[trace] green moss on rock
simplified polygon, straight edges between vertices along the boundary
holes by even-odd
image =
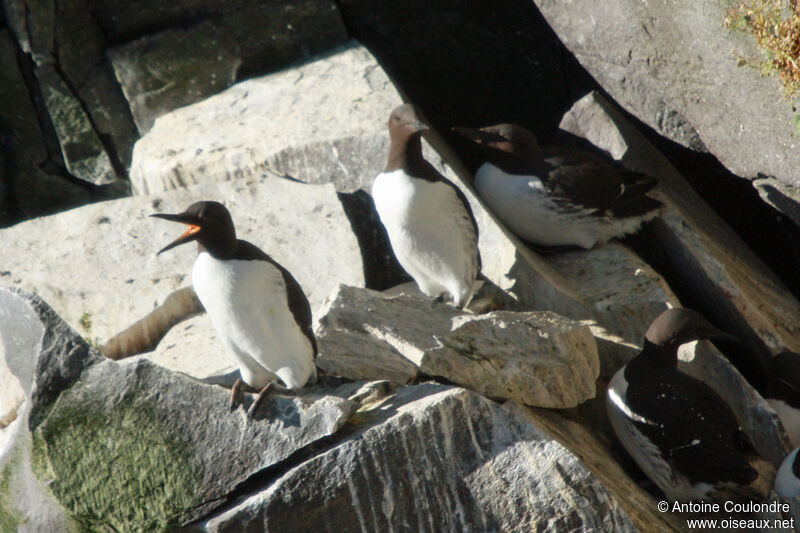
[[[71,403],[63,396],[35,435],[33,450],[34,471],[41,480],[49,482],[49,488],[58,500],[87,531],[107,531],[110,527],[119,532],[140,532],[163,531],[173,526],[182,513],[198,503],[197,489],[198,477],[190,462],[190,451],[185,443],[158,418],[152,408],[137,406],[126,400],[107,412],[96,411],[96,402]]]
[[[12,457],[5,465],[0,473],[0,533],[13,533],[17,531],[18,526],[22,524],[24,521],[20,513],[11,507],[11,500],[10,487],[13,470],[17,465],[16,457]]]

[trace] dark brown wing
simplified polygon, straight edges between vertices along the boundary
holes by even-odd
[[[568,147],[549,147],[543,150],[541,169],[537,173],[554,196],[591,209],[596,209],[598,215],[612,214],[621,217],[641,215],[660,207],[661,203],[644,195],[656,185],[656,180],[639,173],[631,172],[620,168],[603,157],[581,149]]]

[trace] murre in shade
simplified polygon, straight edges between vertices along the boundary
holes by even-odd
[[[760,461],[730,408],[719,395],[704,383],[679,371],[677,367],[679,345],[693,341],[708,339],[736,341],[733,337],[715,328],[698,312],[688,309],[669,309],[657,317],[646,332],[642,351],[615,374],[609,383],[606,406],[613,429],[622,445],[643,471],[664,493],[668,500],[677,501],[703,500],[711,501],[762,496],[771,480],[759,479],[761,473],[753,466]]]
[[[550,247],[575,246],[588,249],[614,238],[637,232],[642,223],[659,215],[662,204],[646,195],[656,184],[656,180],[639,173],[627,171],[601,156],[580,148],[555,146],[540,148],[535,135],[519,125],[500,124],[479,129],[458,127],[452,129],[473,141],[481,152],[482,163],[475,172],[474,186],[478,194],[497,217],[517,236],[532,244]]]
[[[787,435],[795,447],[800,446],[800,354],[788,351],[784,351],[774,356],[770,361],[768,369],[768,382],[764,397],[777,413]]]
[[[422,157],[421,132],[430,128],[421,119],[419,111],[411,104],[403,104],[392,110],[388,124],[391,146],[386,168],[374,179],[372,194],[378,214],[387,231],[391,246],[399,263],[415,281],[422,292],[435,298],[441,297],[459,307],[467,306],[473,296],[480,267],[477,226],[465,196]]]
[[[784,460],[778,469],[776,475],[774,487],[779,496],[786,498],[794,498],[800,496],[800,459],[798,459],[798,452],[800,448],[795,448]]]
[[[227,209],[220,202],[203,201],[192,204],[181,214],[155,214],[151,216],[189,225],[186,232],[162,249],[159,254],[181,244],[198,241],[198,255],[192,270],[192,284],[216,331],[225,346],[238,360],[241,377],[232,388],[231,408],[235,408],[240,399],[242,381],[259,392],[248,412],[252,416],[261,401],[278,379],[289,389],[295,390],[316,379],[315,357],[317,348],[312,326],[310,305],[302,289],[291,273],[254,245],[236,238],[234,225]]]

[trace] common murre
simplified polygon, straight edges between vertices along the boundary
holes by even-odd
[[[430,128],[421,120],[418,110],[410,104],[403,104],[392,110],[388,124],[391,140],[391,147],[386,167],[373,181],[372,194],[378,214],[387,231],[392,248],[400,264],[415,281],[422,292],[429,296],[446,298],[459,307],[465,307],[473,297],[480,268],[478,245],[478,230],[467,201],[463,194],[422,157],[421,132]]]
[[[203,201],[192,204],[181,214],[155,214],[151,216],[189,225],[186,232],[158,252],[159,254],[181,244],[198,241],[198,255],[192,270],[192,284],[222,342],[238,359],[241,376],[232,389],[231,408],[238,404],[242,381],[259,392],[248,412],[252,416],[262,399],[279,378],[288,389],[298,389],[316,378],[315,356],[318,349],[312,329],[310,305],[301,287],[288,271],[253,244],[236,238],[234,225],[227,209],[219,202]]]
[[[624,170],[599,155],[578,148],[555,146],[540,148],[535,135],[519,125],[500,124],[479,129],[454,126],[454,131],[472,140],[480,151],[483,162],[475,172],[474,186],[478,194],[497,217],[518,237],[536,245],[551,247],[577,246],[586,249],[603,244],[613,238],[636,232],[642,223],[658,216],[662,204],[646,195],[656,184],[656,180],[639,173]]]
[[[800,354],[788,351],[784,351],[771,358],[768,369],[768,382],[764,397],[777,413],[787,435],[795,447],[800,446]]]
[[[716,501],[723,497],[753,497],[768,489],[754,464],[759,461],[730,408],[719,395],[704,383],[679,371],[677,367],[677,353],[680,345],[695,340],[711,339],[733,341],[737,339],[712,326],[700,313],[689,309],[669,309],[657,317],[646,332],[643,350],[615,374],[609,383],[606,403],[608,415],[614,431],[622,445],[648,477],[673,501],[705,500]]]

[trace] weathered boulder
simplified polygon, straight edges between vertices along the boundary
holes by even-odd
[[[512,399],[525,404],[559,408],[572,407],[595,395],[595,384],[599,371],[596,345],[589,329],[585,326],[550,312],[518,312],[500,311],[482,315],[467,313],[449,305],[434,303],[431,299],[404,295],[388,298],[370,290],[339,286],[320,313],[319,326],[316,331],[320,353],[318,365],[330,373],[353,379],[390,379],[403,384],[421,374],[441,377],[490,397]]]
[[[617,242],[611,242],[597,249],[562,252],[546,257],[547,262],[574,286],[579,295],[591,308],[593,319],[588,324],[597,342],[601,377],[607,380],[642,349],[643,335],[652,321],[667,308],[680,306],[680,302],[663,278],[630,249]]]
[[[74,184],[42,172],[39,167],[47,158],[47,150],[37,114],[22,73],[18,65],[15,47],[8,30],[0,28],[0,150],[3,156],[3,168],[0,180],[0,225],[7,225],[20,219],[46,214],[88,202],[89,193]]]
[[[137,356],[174,371],[181,372],[199,380],[215,379],[221,376],[238,376],[239,365],[234,355],[223,345],[206,314],[183,319],[167,331],[152,350],[144,352]],[[104,345],[101,349],[105,355],[110,351],[108,345]],[[139,353],[137,350],[118,352],[124,354]],[[230,380],[224,379],[219,383],[224,383]],[[125,332],[117,337],[124,337]]]
[[[665,136],[697,150],[707,149],[735,174],[750,178],[760,175],[773,176],[786,186],[783,192],[798,199],[796,169],[800,164],[797,147],[797,132],[793,124],[793,107],[782,97],[778,80],[761,77],[754,68],[738,68],[738,55],[761,56],[752,37],[723,28],[726,11],[731,6],[725,2],[710,4],[688,1],[639,3],[634,6],[623,0],[588,6],[578,2],[536,0],[536,4],[561,39],[588,71],[612,97],[630,112]]]
[[[32,469],[32,456],[33,440],[28,424],[35,398],[39,408],[53,404],[46,387],[55,383],[73,383],[83,366],[99,362],[102,358],[88,346],[38,297],[0,286],[0,357],[5,368],[0,385],[4,391],[3,417],[10,422],[0,429],[0,520],[4,530],[34,533],[40,531],[67,531],[76,524],[37,478]],[[5,404],[6,390],[16,390],[9,404]]]
[[[7,366],[26,392],[17,419],[0,433],[0,466],[3,470],[2,513],[25,531],[63,530],[70,521],[89,527],[136,531],[156,531],[197,518],[223,503],[229,494],[255,474],[278,465],[306,447],[339,431],[359,406],[358,400],[371,396],[361,383],[308,388],[295,396],[271,395],[251,419],[242,408],[232,414],[228,407],[229,392],[217,386],[203,384],[142,360],[120,363],[104,359],[87,345],[37,297],[12,289],[0,288],[0,332]],[[244,399],[246,408],[252,398]]]
[[[388,152],[388,135],[385,125],[389,111],[401,101],[388,78],[368,51],[354,42],[329,55],[298,67],[242,82],[213,97],[162,116],[150,131],[135,144],[130,176],[135,191],[140,194],[163,191],[196,183],[259,175],[265,168],[307,182],[334,182],[338,191],[352,191],[369,185],[383,166]]]
[[[506,409],[474,393],[436,384],[406,387],[360,414],[358,423],[341,442],[292,469],[259,490],[253,490],[215,517],[198,523],[195,530],[219,533],[239,531],[278,531],[290,524],[294,531],[392,531],[577,531],[637,531],[624,509],[579,459],[513,409]]]
[[[154,31],[184,27],[205,20],[216,22],[224,37],[240,44],[243,71],[247,76],[272,71],[315,54],[323,53],[347,41],[347,31],[333,0],[305,0],[289,2],[281,0],[268,0],[256,2],[245,0],[192,0],[168,3],[151,0],[139,2],[135,5],[123,0],[85,0],[110,43],[118,45],[141,37]]]
[[[94,204],[53,216],[27,221],[0,232],[0,256],[5,257],[0,280],[35,291],[47,299],[64,319],[85,337],[103,342],[144,317],[175,291],[190,283],[191,266],[196,256],[196,246],[183,246],[157,257],[155,252],[182,233],[180,225],[147,217],[154,212],[180,212],[194,201],[209,199],[221,201],[230,208],[239,237],[254,243],[290,270],[303,287],[315,312],[324,298],[340,283],[363,286],[364,276],[360,249],[332,186],[303,185],[265,173],[259,178],[206,184],[153,197],[135,197]],[[41,255],[47,248],[48,260],[42,262]]]
[[[237,43],[223,33],[212,22],[205,22],[187,29],[171,30],[147,36],[108,51],[116,76],[129,103],[132,114],[141,135],[150,130],[156,118],[176,108],[196,102],[221,91],[233,84],[241,61]]]
[[[604,433],[601,429],[610,427],[607,419],[587,419],[583,416],[578,423],[561,415],[565,412],[507,404],[509,410],[526,419],[550,437],[556,440],[581,460],[611,494],[638,529],[650,532],[669,532],[686,531],[686,525],[672,514],[659,512],[655,497],[637,485],[628,473],[620,467],[615,450],[614,436]],[[582,406],[594,408],[596,403],[602,408],[598,411],[605,414],[604,398],[599,398]]]
[[[46,65],[37,68],[35,72],[42,94],[45,106],[52,120],[65,164],[69,173],[77,178],[96,185],[103,185],[113,182],[117,177],[110,158],[84,107],[77,96],[64,81],[53,66]]]
[[[770,353],[785,349],[796,350],[800,342],[800,304],[774,275],[717,215],[702,200],[663,156],[647,142],[638,130],[597,93],[591,93],[578,102],[564,118],[562,128],[566,131],[585,138],[628,168],[646,173],[659,179],[660,198],[667,204],[667,212],[651,228],[653,232],[647,236],[645,247],[661,271],[677,273],[671,281],[681,280],[682,292],[678,295],[686,304],[698,307],[718,326],[739,336],[745,344],[753,374],[748,379],[758,378]]]

